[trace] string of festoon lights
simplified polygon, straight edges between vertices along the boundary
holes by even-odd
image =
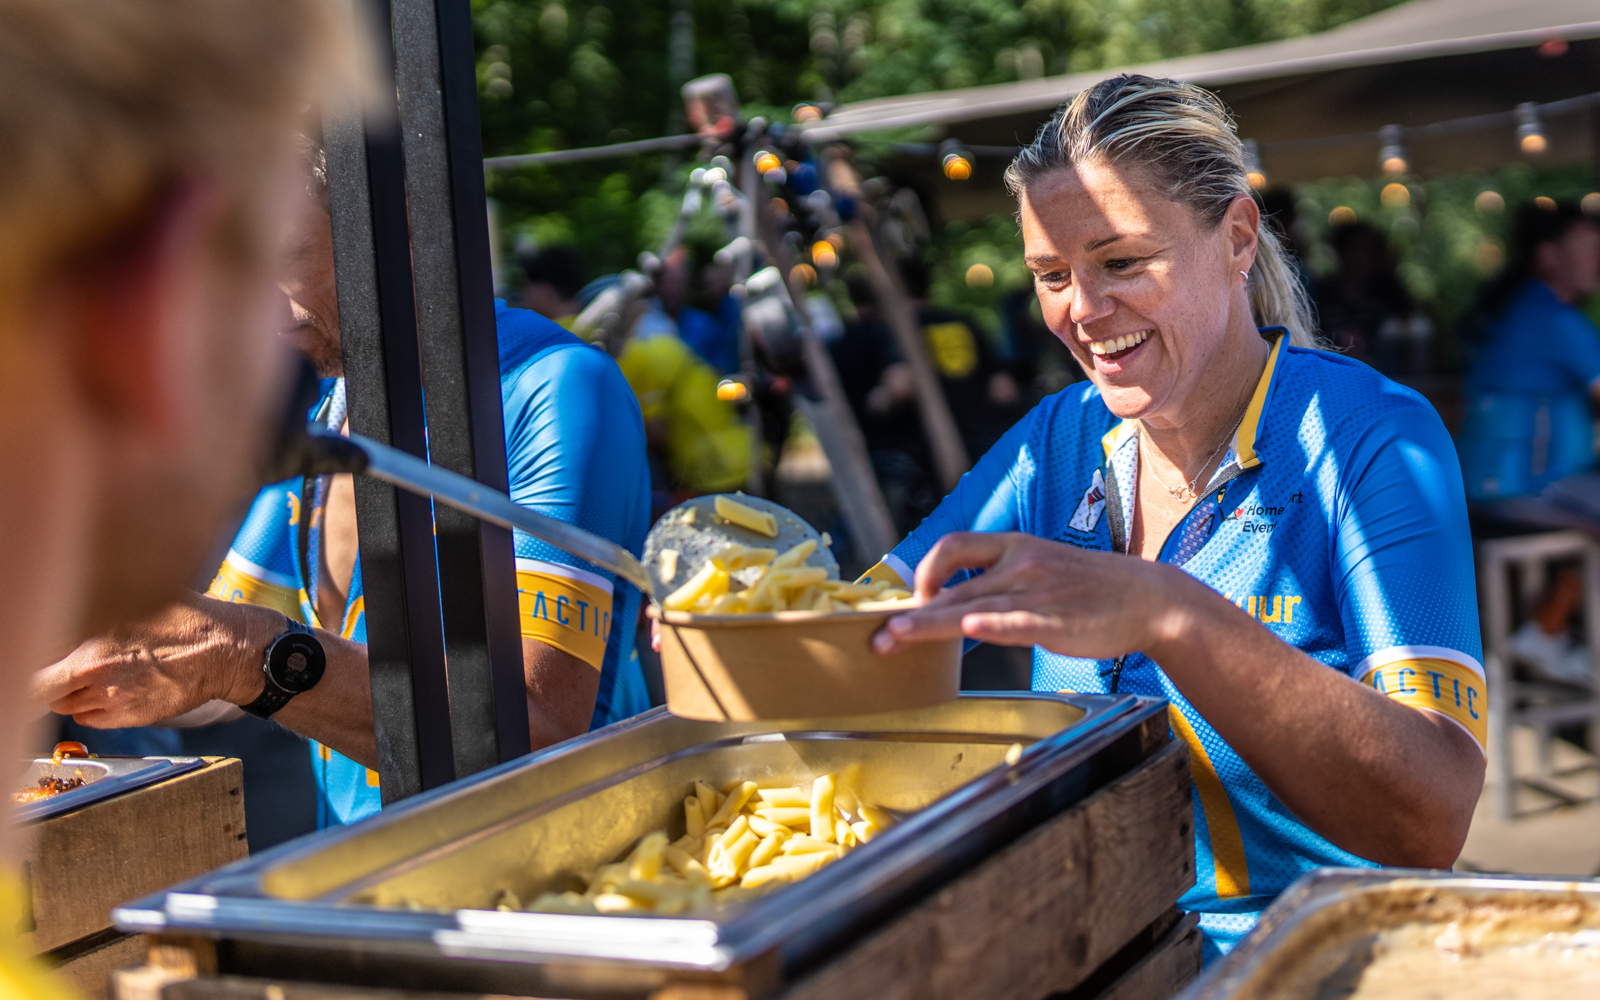
[[[1600,92],[1546,103],[1522,102],[1509,111],[1479,115],[1414,126],[1386,125],[1375,132],[1353,133],[1268,143],[1250,139],[1243,140],[1245,165],[1250,186],[1261,190],[1270,182],[1264,163],[1274,153],[1374,142],[1378,147],[1378,167],[1383,175],[1398,177],[1411,172],[1408,140],[1430,139],[1458,132],[1512,126],[1511,139],[1522,154],[1537,158],[1548,151],[1551,145],[1544,126],[1544,119],[1600,105]],[[914,158],[935,154],[947,179],[964,182],[975,175],[975,159],[1011,159],[1018,151],[1018,146],[968,146],[951,137],[938,144],[912,143],[886,143],[895,151]],[[1600,215],[1600,192],[1584,198],[1584,211]],[[1400,197],[1391,192],[1385,203]]]

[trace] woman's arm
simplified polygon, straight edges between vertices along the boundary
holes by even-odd
[[[1391,700],[1289,646],[1220,595],[1174,566],[1087,551],[1021,534],[962,534],[944,537],[918,566],[916,585],[924,606],[892,619],[876,641],[879,652],[891,652],[908,643],[958,635],[1008,645],[1039,645],[1063,655],[1107,659],[1140,649],[1161,666],[1181,692],[1287,807],[1311,829],[1352,853],[1388,865],[1448,867],[1459,854],[1483,782],[1483,757],[1471,736],[1452,723]],[[958,570],[983,567],[984,574],[941,593],[940,585]]]

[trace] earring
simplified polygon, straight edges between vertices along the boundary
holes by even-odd
[[[1237,271],[1248,281],[1249,276],[1248,272],[1243,270]]]

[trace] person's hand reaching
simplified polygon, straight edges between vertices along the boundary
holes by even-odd
[[[247,604],[235,604],[192,594],[150,620],[126,626],[82,644],[64,659],[38,672],[33,679],[33,696],[57,713],[72,716],[78,723],[97,728],[118,728],[156,724],[192,713],[215,700],[246,705],[259,695],[265,682],[260,668],[264,649],[284,628],[284,617],[276,611]]]

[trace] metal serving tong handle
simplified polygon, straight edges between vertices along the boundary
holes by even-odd
[[[298,469],[305,474],[361,473],[406,490],[426,496],[505,529],[520,529],[562,550],[618,575],[650,598],[653,594],[652,579],[639,561],[626,549],[584,530],[516,504],[507,495],[468,478],[422,460],[410,454],[354,434],[348,437],[312,432],[298,441]]]

